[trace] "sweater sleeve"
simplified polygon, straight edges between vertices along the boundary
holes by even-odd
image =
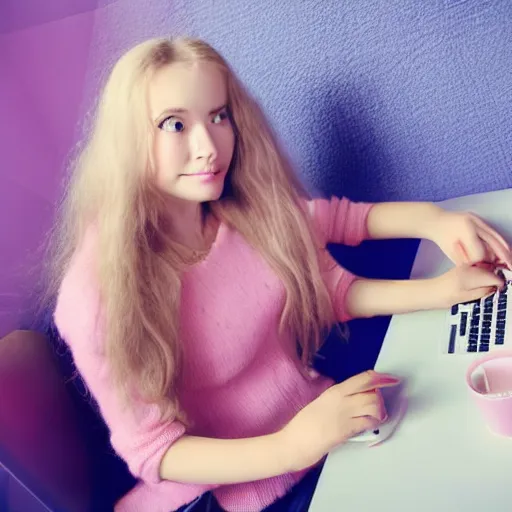
[[[369,203],[355,203],[345,198],[340,199],[334,196],[329,199],[314,199],[308,202],[307,205],[314,231],[319,243],[318,253],[320,267],[324,281],[331,298],[336,318],[340,323],[353,319],[347,312],[346,303],[347,295],[350,287],[357,277],[337,263],[327,250],[326,245],[330,243],[336,243],[356,246],[368,237],[367,222],[368,213],[373,205]]]
[[[354,246],[359,244],[368,237],[367,221],[369,212],[373,205],[372,203],[355,203],[346,198],[338,198],[333,196],[329,199],[314,199],[308,202],[308,207],[313,219],[314,224],[319,231],[325,243],[334,243]]]
[[[185,426],[176,420],[161,420],[158,405],[144,402],[132,396],[127,403],[121,400],[114,388],[109,365],[102,348],[103,336],[98,288],[94,283],[94,279],[91,236],[89,235],[75,255],[61,285],[54,316],[56,326],[60,334],[71,350],[75,364],[84,381],[97,403],[101,413],[110,431],[110,437],[113,448],[125,461],[133,475],[150,483],[160,483],[159,468],[161,459],[172,443],[185,433]]]

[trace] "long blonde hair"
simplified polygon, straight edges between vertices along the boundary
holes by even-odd
[[[56,230],[54,266],[52,285],[57,288],[66,272],[71,258],[91,223],[96,228],[98,245],[97,251],[98,279],[105,321],[106,353],[118,386],[125,391],[129,382],[146,400],[160,403],[163,410],[180,417],[178,394],[181,372],[181,353],[179,335],[180,274],[184,264],[181,255],[165,229],[165,197],[148,178],[150,118],[147,106],[147,85],[156,70],[175,62],[207,61],[215,63],[226,77],[230,112],[236,135],[236,148],[223,196],[207,206],[218,219],[237,231],[262,254],[283,282],[286,289],[286,300],[279,329],[289,329],[299,344],[304,364],[310,362],[326,332],[334,323],[331,301],[321,275],[316,251],[317,245],[304,204],[306,194],[293,172],[260,108],[245,90],[222,57],[204,41],[181,38],[175,40],[155,39],[139,44],[123,55],[114,67],[104,88],[89,136],[74,165]]]

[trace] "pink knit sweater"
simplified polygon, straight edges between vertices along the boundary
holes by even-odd
[[[288,340],[279,339],[278,324],[285,300],[285,291],[282,283],[259,254],[252,249],[239,234],[221,224],[215,242],[206,259],[189,269],[182,282],[181,334],[184,351],[184,389],[179,399],[195,425],[187,434],[215,438],[241,438],[269,434],[283,427],[297,412],[331,385],[331,381],[314,373],[309,380],[299,372],[299,362],[291,359],[282,347]],[[185,427],[177,421],[160,421],[157,406],[141,402],[134,396],[129,407],[122,407],[112,386],[108,363],[104,355],[99,296],[94,273],[95,239],[91,234],[83,240],[62,283],[55,314],[55,321],[61,335],[71,349],[75,363],[95,399],[109,428],[114,449],[127,463],[132,473],[140,479],[138,484],[116,504],[116,512],[170,512],[191,501],[206,491],[212,490],[222,507],[231,512],[258,512],[281,496],[303,477],[304,471],[254,482],[224,486],[188,484],[159,480],[159,464],[164,454],[172,444],[185,433]],[[333,198],[329,200],[315,199],[308,204],[323,245],[329,242],[356,245],[367,237],[366,220],[371,205]],[[355,276],[334,263],[325,249],[318,254],[339,321],[349,320],[344,307],[346,293]]]

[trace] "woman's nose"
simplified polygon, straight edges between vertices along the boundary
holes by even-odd
[[[196,126],[192,135],[192,153],[195,159],[204,159],[207,161],[214,161],[217,156],[217,152],[215,144],[207,128],[203,126]]]

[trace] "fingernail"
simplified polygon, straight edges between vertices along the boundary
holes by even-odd
[[[400,377],[397,376],[393,374],[387,373],[383,372],[385,373],[380,373],[380,374],[383,378],[395,380],[401,380]]]
[[[401,379],[391,376],[387,376],[379,379],[379,382],[385,384],[397,384],[401,382]]]

